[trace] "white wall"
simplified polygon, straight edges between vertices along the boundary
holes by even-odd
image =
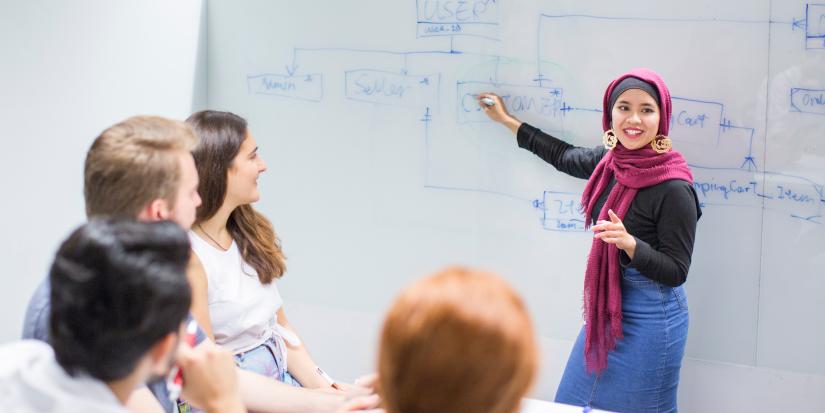
[[[25,306],[32,291],[45,276],[53,251],[70,230],[84,220],[82,189],[82,168],[86,150],[98,133],[115,122],[136,114],[155,114],[182,119],[206,104],[205,6],[202,0],[144,0],[137,2],[123,0],[35,1],[0,0],[0,188],[4,189],[0,208],[0,260],[3,264],[0,283],[0,343],[16,339],[20,336]]]

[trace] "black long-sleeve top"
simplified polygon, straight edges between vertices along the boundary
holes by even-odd
[[[701,214],[697,196],[692,184],[682,180],[669,180],[639,190],[623,220],[624,227],[636,240],[635,256],[631,259],[620,249],[620,261],[622,266],[635,268],[646,277],[672,287],[685,283],[691,260],[697,221]],[[608,151],[603,147],[587,148],[577,147],[543,132],[524,122],[517,131],[517,140],[520,147],[531,151],[560,171],[577,178],[589,179],[601,159]],[[600,196],[592,212],[592,223],[596,221],[610,191],[615,184],[615,178]]]

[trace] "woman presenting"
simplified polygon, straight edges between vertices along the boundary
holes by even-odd
[[[689,269],[697,221],[701,214],[690,169],[681,154],[671,148],[671,140],[667,137],[671,114],[671,99],[668,89],[658,74],[648,69],[636,69],[613,80],[606,89],[603,101],[603,146],[592,148],[576,147],[520,121],[508,113],[502,99],[491,93],[479,94],[479,104],[491,119],[504,125],[516,134],[519,146],[531,151],[565,174],[587,180],[581,202],[587,226],[595,233],[586,265],[584,288],[584,324],[574,345],[556,395],[557,402],[625,412],[669,412],[677,410],[677,388],[688,328],[688,308],[683,286]]]

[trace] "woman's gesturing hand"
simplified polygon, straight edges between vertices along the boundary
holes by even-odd
[[[635,251],[636,243],[635,237],[628,233],[622,222],[612,210],[607,211],[611,221],[599,220],[596,225],[590,227],[595,234],[594,237],[607,243],[616,245],[617,248],[624,251],[632,259]]]

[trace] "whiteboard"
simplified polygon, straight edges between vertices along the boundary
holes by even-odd
[[[606,85],[617,75],[637,66],[651,67],[664,77],[674,97],[671,137],[692,166],[704,214],[699,223],[693,262],[686,286],[692,320],[686,357],[825,376],[825,312],[818,303],[825,294],[825,165],[825,5],[792,0],[662,2],[652,1],[539,1],[447,0],[286,2],[246,0],[208,3],[208,98],[210,107],[233,111],[247,118],[269,169],[261,179],[263,200],[256,206],[272,219],[289,259],[289,270],[282,284],[285,299],[381,314],[396,293],[411,280],[448,264],[459,263],[491,269],[505,276],[526,298],[541,337],[573,340],[580,329],[583,272],[591,235],[584,231],[577,205],[585,182],[565,176],[518,146],[512,133],[486,119],[474,104],[473,95],[486,90],[503,94],[515,116],[579,146],[600,144],[601,97]]]

